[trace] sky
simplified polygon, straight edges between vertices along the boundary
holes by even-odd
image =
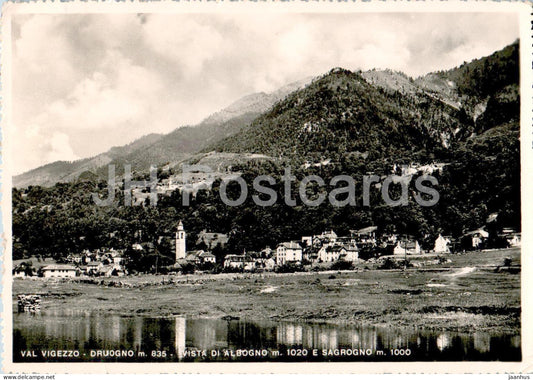
[[[517,14],[491,13],[480,14],[468,13],[431,14],[417,13],[387,14],[269,14],[219,14],[59,14],[15,15],[12,21],[12,124],[14,152],[25,152],[14,157],[14,173],[18,174],[53,161],[85,158],[107,151],[110,147],[124,145],[148,133],[167,133],[182,125],[193,125],[245,95],[257,92],[271,92],[289,83],[311,76],[318,76],[335,67],[358,70],[377,68],[398,70],[414,77],[433,71],[452,68],[464,62],[487,55],[513,42],[519,35]]]

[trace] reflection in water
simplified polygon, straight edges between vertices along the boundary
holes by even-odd
[[[186,349],[186,318],[182,316],[175,317],[175,348],[176,354],[180,360],[184,357],[184,353]]]
[[[479,332],[467,334],[386,328],[381,327],[289,322],[257,321],[229,321],[214,319],[187,319],[183,316],[169,318],[123,317],[116,315],[57,313],[44,312],[36,314],[14,313],[14,361],[28,361],[20,353],[25,350],[80,350],[80,360],[91,360],[91,350],[130,350],[147,353],[145,358],[101,358],[97,360],[129,360],[142,361],[165,360],[338,360],[348,361],[365,360],[508,360],[521,361],[520,335],[497,335]],[[266,349],[270,351],[279,350],[281,355],[275,358],[209,357],[192,357],[188,353],[195,350],[238,350],[243,349]],[[318,349],[319,357],[288,358],[282,355],[289,348]],[[322,356],[323,350],[370,350],[374,354],[369,356]],[[393,357],[389,355],[390,349],[410,349],[412,354],[408,357]],[[156,358],[151,356],[152,350],[167,351],[168,357]],[[382,349],[388,357],[376,357],[375,352]],[[51,360],[40,357],[34,360]]]
[[[436,339],[437,346],[440,351],[444,351],[446,349],[450,346],[450,340],[448,335],[446,334],[441,334],[437,337],[437,341]]]

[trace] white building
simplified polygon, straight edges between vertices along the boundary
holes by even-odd
[[[507,241],[510,247],[520,247],[521,245],[521,233],[517,233],[515,229],[513,228],[507,227],[509,228],[503,228],[502,233],[500,236],[504,237]]]
[[[319,250],[318,255],[318,260],[321,262],[333,262],[339,260],[340,256],[346,254],[346,250],[340,245],[325,245]]]
[[[198,257],[199,257],[201,262],[204,263],[216,263],[216,257],[212,253],[203,251],[199,253]]]
[[[59,264],[53,264],[55,265],[50,265],[42,267],[41,270],[42,276],[46,278],[58,278],[77,277],[77,268],[71,265]]]
[[[435,241],[434,248],[434,252],[437,253],[450,253],[449,243],[450,244],[451,244],[451,240],[450,239],[439,234],[439,235]]]
[[[354,244],[344,245],[344,251],[345,249],[344,255],[340,257],[345,261],[354,262],[360,261],[359,260],[359,251],[358,246]]]
[[[471,238],[472,246],[474,248],[479,248],[485,241],[489,237],[489,233],[482,228],[484,227],[482,227],[475,230],[467,233],[464,235],[472,237]]]
[[[279,267],[279,265],[283,265],[289,262],[302,262],[302,247],[296,242],[292,241],[290,242],[285,242],[281,243],[277,246],[276,255],[276,263]]]
[[[229,254],[231,255],[226,255],[224,259],[224,268],[234,268],[244,269],[245,261],[245,255],[239,255]]]
[[[394,255],[416,255],[421,253],[421,249],[419,244],[418,241],[414,240],[415,241],[398,241],[393,251]]]
[[[515,234],[507,238],[507,240],[510,246],[513,247],[521,247],[521,233],[515,233]]]

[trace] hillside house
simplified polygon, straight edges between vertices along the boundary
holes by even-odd
[[[40,269],[41,276],[47,278],[63,278],[76,277],[78,273],[78,269],[72,265],[66,264],[54,264],[52,265],[45,266]]]
[[[131,248],[133,249],[131,250],[138,251],[142,251],[144,250],[141,244],[137,243],[133,243],[135,244],[132,244]]]
[[[437,253],[450,253],[450,251],[451,239],[448,237],[444,237],[440,234],[439,234],[435,241],[434,246],[434,252]]]
[[[290,241],[292,242],[285,242],[281,243],[277,246],[276,253],[276,263],[278,266],[283,265],[290,262],[294,263],[302,261],[302,248],[298,242]]]
[[[363,242],[375,242],[376,240],[376,236],[378,227],[376,226],[370,226],[357,230],[350,230],[351,235],[359,240]]]
[[[355,243],[360,248],[374,248],[377,244],[377,232],[378,226],[370,226],[362,229],[356,230],[350,230],[350,235],[351,239],[350,242]]]
[[[396,255],[416,255],[421,254],[421,248],[417,240],[408,240],[406,241],[398,241],[393,250],[393,254]]]

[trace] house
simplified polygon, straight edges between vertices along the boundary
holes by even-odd
[[[484,227],[481,227],[476,230],[468,232],[463,236],[470,237],[471,239],[472,248],[480,248],[484,242],[488,239],[489,235],[489,233],[482,228]]]
[[[450,249],[451,239],[448,237],[444,237],[440,234],[439,234],[435,241],[434,246],[434,252],[437,253],[450,253]]]
[[[331,245],[326,245],[321,248],[318,252],[317,259],[321,262],[334,262],[340,260],[353,262],[358,261],[359,255],[359,250],[356,244],[349,243],[345,244],[337,244]]]
[[[83,256],[79,254],[69,254],[66,259],[67,262],[69,262],[77,264],[81,264],[83,261]]]
[[[369,226],[358,230],[350,230],[350,234],[354,242],[360,247],[375,247],[377,241],[376,237],[378,226]]]
[[[244,269],[245,257],[245,255],[239,255],[229,254],[231,255],[226,255],[224,259],[224,268],[239,269]]]
[[[276,251],[276,263],[278,266],[283,265],[290,262],[294,262],[294,263],[302,261],[302,248],[298,242],[290,241],[292,242],[285,242],[278,244]]]
[[[274,270],[276,263],[274,259],[272,258],[259,258],[255,260],[255,267],[258,269],[262,269],[267,271],[271,271]]]
[[[416,255],[421,253],[421,249],[419,244],[418,241],[414,240],[409,240],[405,241],[398,241],[396,245],[393,250],[393,254],[396,255]]]
[[[198,258],[199,258],[201,263],[216,263],[216,257],[212,253],[201,251],[203,252],[199,253]]]
[[[319,257],[319,252],[321,248],[312,246],[310,247],[306,247],[303,251],[303,259],[309,262],[317,262]]]
[[[126,273],[122,266],[118,265],[108,264],[110,265],[105,265],[100,267],[98,270],[97,274],[101,276],[109,277],[114,276],[124,276]]]
[[[513,228],[503,228],[501,233],[500,236],[506,239],[510,247],[520,247],[521,245],[521,233],[515,232],[517,231]]]
[[[267,247],[260,251],[260,253],[261,257],[266,258],[270,258],[274,256],[275,253],[276,252],[269,247]]]
[[[348,244],[344,245],[344,251],[345,252],[341,253],[340,259],[346,261],[351,262],[355,262],[359,261],[359,248],[354,244]]]
[[[188,252],[185,258],[186,261],[193,264],[201,264],[201,261],[199,257],[200,253],[204,253],[203,249],[199,251],[192,251]]]
[[[110,277],[112,274],[113,270],[113,266],[111,265],[104,265],[100,267],[99,266],[97,273],[98,276]]]
[[[510,247],[520,247],[521,245],[521,233],[516,233],[512,235],[506,237],[507,241],[508,242]]]
[[[302,236],[301,241],[303,247],[308,247],[312,246],[313,242],[313,237],[311,236]]]
[[[13,278],[18,278],[31,277],[33,274],[33,267],[23,262],[22,262],[13,269]]]
[[[132,250],[137,251],[142,251],[144,250],[140,243],[135,243],[133,244],[132,245]]]
[[[260,268],[260,263],[255,259],[248,255],[245,255],[244,266],[244,268],[243,266],[244,271],[253,271],[259,268]]]
[[[386,245],[391,244],[396,244],[398,240],[399,239],[397,234],[391,233],[386,233],[381,235],[381,239],[382,244]]]
[[[319,250],[318,254],[318,258],[320,262],[331,262],[338,261],[341,255],[346,255],[346,251],[342,245],[337,244],[333,245],[325,245]]]
[[[378,227],[376,226],[370,226],[357,230],[352,230],[350,231],[352,235],[353,236],[357,237],[362,240],[369,239],[376,239],[376,235]]]
[[[87,275],[97,275],[100,273],[100,269],[105,265],[101,262],[97,261],[91,261],[85,265],[86,270],[85,273]]]
[[[49,278],[60,278],[77,277],[78,269],[72,265],[64,264],[54,264],[52,265],[48,265],[41,268],[40,270],[42,277]]]
[[[337,235],[333,230],[328,230],[330,231],[325,231],[321,234],[319,235],[315,235],[313,238],[314,242],[317,239],[323,242],[327,242],[332,243],[336,242],[338,236]]]

